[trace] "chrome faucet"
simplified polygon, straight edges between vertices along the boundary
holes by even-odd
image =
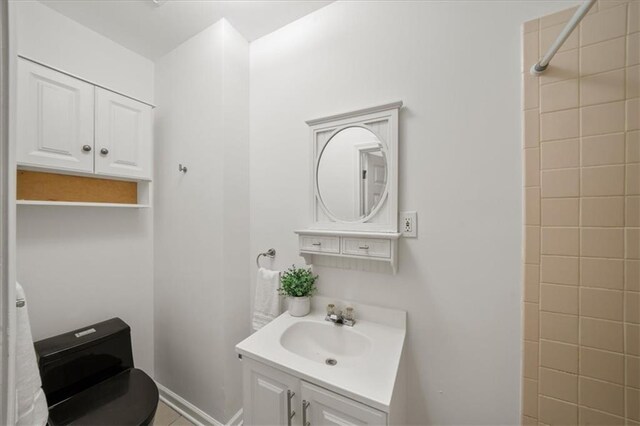
[[[327,314],[324,320],[332,322],[337,325],[345,325],[353,327],[355,323],[354,312],[352,307],[347,307],[344,312],[338,311],[335,309],[335,305],[329,304],[327,307]]]

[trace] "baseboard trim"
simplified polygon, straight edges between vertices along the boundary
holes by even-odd
[[[216,420],[200,409],[172,391],[156,382],[161,400],[188,420],[198,426],[225,426],[224,424]]]

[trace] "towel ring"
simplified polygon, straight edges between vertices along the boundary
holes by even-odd
[[[272,248],[270,248],[270,249],[263,253],[258,254],[256,261],[257,267],[260,268],[260,257],[265,257],[274,258],[276,254],[276,250]]]

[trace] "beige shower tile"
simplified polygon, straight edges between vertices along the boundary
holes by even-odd
[[[625,334],[625,354],[631,355],[640,356],[640,326],[635,324],[625,324],[624,330]]]
[[[556,140],[574,138],[579,136],[579,109],[572,109],[570,110],[558,111],[541,114],[540,118],[541,136],[541,141]]]
[[[529,72],[523,72],[523,89],[522,106],[523,110],[537,109],[539,105],[539,79],[537,75],[533,75]]]
[[[521,422],[522,426],[538,426],[538,422],[536,418],[531,417],[523,415],[521,419]]]
[[[576,344],[578,343],[578,317],[571,315],[560,314],[548,312],[539,312],[540,322],[540,337],[549,340],[567,343]],[[525,315],[526,313],[526,306],[525,308]]]
[[[640,291],[640,261],[634,260],[625,260],[625,290],[630,291]]]
[[[566,24],[575,13],[578,7],[572,7],[570,8],[561,10],[561,11],[546,15],[540,18],[540,28],[542,29],[547,28],[553,26]]]
[[[614,289],[622,289],[624,286],[624,261],[620,259],[582,258],[580,259],[581,269],[581,286]]]
[[[627,417],[633,420],[640,421],[640,391],[634,388],[626,387],[626,395]]]
[[[537,381],[525,378],[523,381],[522,404],[522,408],[523,414],[533,417],[537,417],[538,413],[538,383]]]
[[[624,342],[623,335],[623,324],[619,322],[582,317],[580,319],[580,344],[584,346],[617,352],[623,352],[623,346]]]
[[[629,2],[627,32],[628,34],[640,31],[640,2],[636,0]]]
[[[524,148],[537,148],[539,145],[539,111],[536,109],[532,110],[528,110],[523,112],[524,118]]]
[[[524,210],[525,214],[525,225],[540,225],[540,187],[530,187],[525,189],[525,206]]]
[[[627,47],[626,64],[627,66],[640,64],[640,33],[636,32],[627,36]]]
[[[611,166],[585,167],[581,169],[582,190],[581,193],[583,197],[594,196],[607,196],[624,195],[625,177],[625,165],[613,165]]]
[[[537,342],[524,341],[523,356],[523,376],[529,378],[537,380],[538,376],[538,353],[539,351]]]
[[[539,309],[538,304],[529,303],[525,302],[524,307],[524,339],[527,340],[534,341],[538,340],[539,334]]]
[[[564,24],[560,24],[545,28],[540,31],[540,52],[542,53],[547,51],[549,47],[553,44],[564,27]],[[574,31],[567,39],[564,44],[560,47],[559,52],[568,51],[566,50],[575,49],[579,47],[579,40],[578,31]]]
[[[528,148],[524,150],[525,172],[524,181],[525,187],[540,186],[540,171],[539,167],[540,155],[540,150],[537,148]]]
[[[546,226],[579,226],[579,219],[580,207],[578,198],[551,198],[542,200],[542,224]]]
[[[534,264],[539,264],[540,254],[540,227],[536,226],[525,226],[525,251],[524,255],[525,259],[525,263]]]
[[[623,292],[616,290],[589,288],[582,288],[580,291],[580,315],[602,319],[622,321],[623,317]]]
[[[624,221],[625,197],[596,197],[594,198],[581,198],[581,213],[582,226],[595,227],[620,227],[624,226]]]
[[[540,365],[546,367],[571,373],[578,373],[578,346],[564,343],[546,340],[540,340]]]
[[[636,196],[625,196],[626,203],[625,208],[625,226],[632,227],[640,227],[640,197]]]
[[[623,101],[615,102],[590,106],[581,108],[582,135],[585,136],[620,132],[625,130],[625,104]],[[573,125],[572,121],[565,125],[568,126]]]
[[[624,232],[622,228],[581,228],[581,249],[580,251],[582,256],[590,257],[623,258],[624,254]]]
[[[633,356],[629,355],[625,355],[625,367],[626,385],[631,387],[640,388],[640,358]]]
[[[543,74],[539,75],[540,84],[543,85],[560,81],[577,78],[579,74],[578,49],[574,49],[558,53],[553,57],[553,62]],[[623,62],[624,60],[624,37],[623,39]]]
[[[579,409],[580,421],[579,425],[590,426],[625,426],[625,419],[622,417],[615,416],[588,408],[589,407],[580,406]]]
[[[626,38],[625,36],[584,47],[580,49],[580,71],[583,76],[622,68],[625,66]]]
[[[625,163],[625,133],[611,134],[587,137],[582,138],[582,166],[593,166],[617,164],[621,164]]]
[[[625,191],[627,195],[640,195],[640,164],[635,163],[633,164],[628,164],[626,168],[626,187]]]
[[[542,171],[541,174],[541,194],[543,198],[564,197],[576,197],[580,195],[580,169],[576,168],[577,169],[565,169]]]
[[[577,405],[555,399],[539,396],[539,420],[545,424],[550,425],[573,425],[577,424],[578,416],[577,409]]]
[[[625,292],[624,299],[625,306],[624,311],[625,321],[629,323],[633,323],[640,324],[640,293],[636,292]]]
[[[539,276],[539,265],[529,264],[524,264],[524,301],[527,302],[538,303],[539,299],[539,285],[540,281]]]
[[[571,285],[579,285],[579,266],[580,258],[576,257],[541,256],[540,275],[541,281],[547,283]]]
[[[582,46],[595,43],[622,36],[626,33],[627,8],[626,5],[607,9],[585,16],[580,26],[580,41]]]
[[[580,404],[612,414],[620,416],[624,416],[624,388],[621,386],[585,377],[580,377],[579,384]]]
[[[539,19],[535,19],[528,21],[524,22],[522,26],[522,30],[523,34],[538,31],[539,29]]]
[[[561,228],[557,227],[549,228],[543,227],[541,231],[541,254],[552,255],[578,256],[580,253],[580,237],[578,228]]]
[[[538,62],[539,44],[539,37],[538,32],[532,32],[523,34],[522,39],[522,49],[523,55],[522,72],[527,73],[531,67],[533,65]]]
[[[640,162],[640,131],[632,131],[626,133],[626,162],[629,163]]]
[[[640,129],[640,98],[635,98],[626,101],[626,128],[629,132],[629,130],[636,130]]]
[[[640,96],[640,65],[637,66],[626,68],[626,98],[634,98]]]
[[[543,113],[578,107],[579,99],[579,94],[578,79],[572,79],[545,85],[543,85],[540,90],[540,108]]]
[[[577,385],[578,381],[576,375],[555,370],[543,368],[540,369],[539,388],[539,393],[542,395],[551,397],[574,403],[577,403]]]
[[[573,168],[580,166],[580,143],[579,139],[571,139],[562,141],[546,142],[541,145],[540,150],[541,160],[540,164],[542,169]]]
[[[625,257],[628,259],[640,259],[640,228],[625,228]]]
[[[625,69],[620,69],[613,71],[592,75],[587,77],[583,77],[580,82],[580,105],[585,106],[611,102],[617,101],[625,99]]]
[[[541,284],[540,295],[540,309],[544,311],[578,315],[578,287],[552,284]]]
[[[580,350],[580,374],[588,377],[610,382],[617,384],[624,385],[624,374],[625,370],[624,363],[624,355],[622,354],[599,350],[590,348],[582,347]]]

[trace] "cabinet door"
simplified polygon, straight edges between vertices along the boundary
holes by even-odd
[[[17,163],[21,165],[86,172],[93,173],[94,147],[94,86],[69,76],[19,57],[17,80]]]
[[[289,424],[297,426],[302,426],[301,415],[300,380],[294,377],[245,357],[243,361],[243,424],[247,426],[285,426]],[[291,423],[288,422],[291,414]]]
[[[95,174],[141,179],[151,179],[152,151],[151,107],[147,105],[102,88],[96,87],[96,102],[95,121],[96,125],[95,142]]]
[[[373,408],[327,390],[302,381],[302,399],[308,403],[308,405],[305,410],[306,419],[310,426],[316,426],[337,425],[341,426],[352,425],[387,425],[387,414]]]

